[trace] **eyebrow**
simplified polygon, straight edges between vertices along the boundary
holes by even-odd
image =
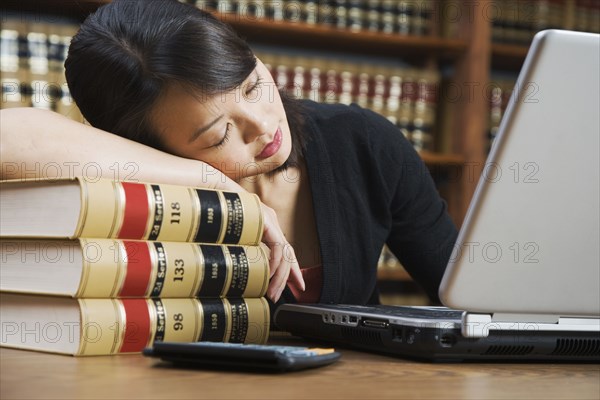
[[[187,143],[191,143],[195,140],[202,134],[208,130],[224,117],[224,115],[222,114],[216,118],[211,122],[205,126],[195,131],[190,137]]]

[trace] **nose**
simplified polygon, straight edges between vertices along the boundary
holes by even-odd
[[[267,119],[265,114],[254,112],[248,112],[245,117],[244,126],[244,141],[246,144],[251,143],[263,135],[267,133]]]
[[[254,141],[260,137],[268,133],[268,128],[267,113],[263,112],[259,107],[252,107],[244,111],[243,120],[244,120],[243,127],[243,134],[244,140],[246,144],[250,143]]]

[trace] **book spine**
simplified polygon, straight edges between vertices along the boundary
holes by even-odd
[[[208,298],[231,297],[261,297],[265,295],[269,280],[269,261],[265,250],[259,246],[221,245],[151,241],[128,241],[104,239],[81,239],[80,243],[83,261],[80,287],[75,297],[82,298],[145,297],[166,297],[170,298],[191,297]]]
[[[210,299],[206,300],[188,299],[160,299],[80,299],[81,319],[79,348],[76,355],[106,355],[128,353],[137,353],[159,341],[184,342],[207,341],[263,344],[268,338],[270,321],[269,306],[264,298],[244,299]]]
[[[75,237],[113,238],[124,239],[255,245],[261,242],[263,227],[262,214],[258,197],[253,194],[242,192],[229,192],[162,184],[150,184],[104,180],[93,181],[80,179],[82,208]]]

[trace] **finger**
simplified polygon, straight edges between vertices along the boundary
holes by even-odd
[[[304,292],[306,288],[304,279],[298,262],[293,248],[288,242],[284,247],[283,256],[290,264],[291,268],[289,276],[289,280],[294,283]]]
[[[271,280],[267,294],[269,298],[275,302],[278,301],[286,285],[289,275],[291,268],[290,264],[284,261],[281,265],[278,266],[277,270],[271,279]]]
[[[297,285],[301,290],[301,291],[305,291],[306,287],[304,279],[299,266],[297,263],[296,263],[291,266],[289,277],[289,280]]]
[[[265,222],[262,241],[264,243],[267,245],[270,251],[269,263],[270,269],[270,277],[272,277],[280,263],[283,256],[283,250],[281,245],[281,237],[282,235],[278,233],[277,229],[273,229],[271,225],[273,221],[265,214]]]
[[[270,273],[269,277],[272,278],[279,266],[282,262],[284,257],[282,247],[279,243],[275,242],[264,242],[268,247],[270,251],[269,258],[269,265]]]

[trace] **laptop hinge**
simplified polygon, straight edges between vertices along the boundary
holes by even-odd
[[[577,331],[600,332],[600,318],[593,318],[561,317],[554,315],[537,315],[515,314],[499,313],[493,314],[483,314],[469,313],[465,312],[462,316],[462,321],[461,332],[464,337],[479,338],[488,337],[490,330],[525,331]]]

